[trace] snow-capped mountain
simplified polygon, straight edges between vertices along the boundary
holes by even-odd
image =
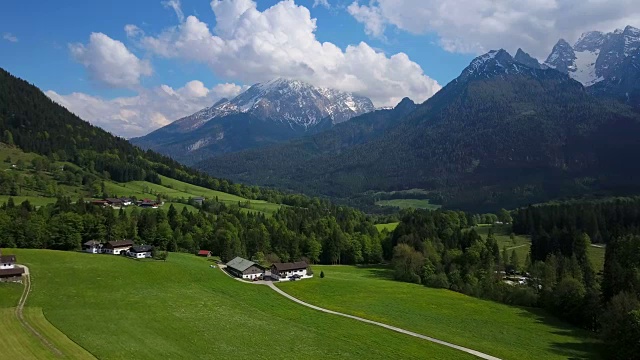
[[[332,89],[316,87],[301,81],[278,78],[264,83],[256,84],[232,99],[222,99],[211,106],[174,122],[143,137],[131,139],[133,143],[144,148],[149,148],[170,156],[187,163],[225,152],[232,152],[283,141],[324,130],[362,114],[374,111],[375,107],[370,99],[350,93]]]
[[[464,69],[460,77],[453,81],[457,82],[465,82],[471,79],[476,79],[489,78],[501,75],[515,75],[520,74],[540,78],[545,78],[557,76],[567,76],[560,74],[556,71],[551,72],[547,71],[548,67],[542,65],[536,60],[520,49],[519,48],[515,58],[510,55],[507,51],[502,49],[498,50],[493,50],[477,57],[472,61],[468,67]]]
[[[640,53],[640,30],[628,25],[623,31],[619,29],[610,33],[604,33],[597,31],[585,32],[572,46],[564,40],[560,39],[545,62],[545,65],[567,74],[587,87],[591,86],[606,80],[611,80],[615,77],[620,76],[620,68],[624,67],[626,59],[636,56]]]
[[[248,113],[258,118],[288,123],[308,129],[317,125],[329,117],[334,124],[346,121],[356,116],[375,110],[373,103],[368,98],[332,89],[315,87],[302,81],[279,78],[263,83],[259,83],[252,86],[247,90],[231,100],[223,99],[212,106],[175,122],[184,131],[194,131],[208,121],[232,114]]]

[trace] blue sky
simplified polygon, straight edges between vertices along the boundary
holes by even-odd
[[[609,30],[640,19],[638,7],[624,0],[613,11],[605,12],[601,1],[585,0],[580,19],[564,12],[573,0],[526,0],[501,4],[488,0],[454,0],[437,2],[418,0],[296,0],[157,0],[63,1],[5,0],[0,15],[0,67],[37,85],[52,98],[87,120],[125,137],[138,136],[211,104],[222,96],[233,96],[253,83],[280,76],[299,78],[319,86],[335,87],[369,96],[377,106],[392,105],[405,96],[422,102],[459,74],[477,54],[502,47],[513,53],[520,46],[542,60],[560,36],[572,42],[583,30]]]

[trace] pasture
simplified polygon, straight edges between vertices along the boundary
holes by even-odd
[[[378,224],[375,225],[375,226],[379,232],[383,232],[381,231],[386,230],[389,232],[393,232],[396,229],[399,224],[399,222],[394,222],[396,223]]]
[[[538,309],[514,307],[478,299],[447,290],[428,288],[420,285],[391,281],[391,270],[383,267],[313,266],[315,278],[289,283],[282,283],[277,285],[289,294],[314,305],[392,325],[467,347],[504,359],[565,359],[569,358],[598,359],[599,342],[586,332],[562,322]],[[324,279],[316,275],[324,271]]]
[[[85,254],[81,253],[18,249],[10,251],[31,268],[33,287],[27,309],[41,309],[48,320],[68,337],[100,359],[156,359],[160,358],[183,359],[255,358],[302,359],[388,359],[392,358],[415,359],[472,359],[470,355],[445,347],[357,321],[319,312],[294,303],[265,286],[243,283],[229,277],[216,268],[210,268],[210,261],[187,254],[171,253],[167,261],[139,261],[117,256]]]
[[[439,209],[441,205],[432,204],[428,199],[394,199],[390,200],[384,200],[376,201],[374,205],[381,206],[397,207],[403,209],[411,208],[420,209],[434,210]]]

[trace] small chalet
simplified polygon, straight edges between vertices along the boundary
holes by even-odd
[[[124,206],[124,202],[120,199],[116,198],[106,198],[105,200],[109,206],[118,208]]]
[[[146,200],[139,201],[139,202],[138,206],[142,208],[151,208],[155,209],[159,207],[160,204],[156,201],[154,200],[144,199]]]
[[[122,240],[120,241],[108,241],[103,247],[103,253],[117,255],[119,255],[124,252],[125,253],[134,245],[133,241],[129,240]]]
[[[203,205],[203,204],[205,200],[205,198],[203,197],[195,197],[191,199],[195,202],[195,203],[199,205]]]
[[[151,258],[154,247],[149,245],[142,245],[138,246],[133,246],[127,251],[127,255],[131,257],[140,259],[141,258]]]
[[[251,261],[240,257],[237,257],[227,263],[226,266],[227,271],[232,275],[244,279],[252,280],[254,279],[263,277],[265,272],[265,268],[260,265],[255,263]]]
[[[85,242],[82,247],[83,251],[85,252],[97,254],[101,253],[102,251],[103,244],[100,242],[95,240],[91,240],[86,242]]]
[[[15,265],[16,261],[16,255],[2,255],[0,250],[0,282],[16,282],[21,281],[24,268]]]
[[[276,263],[272,264],[271,269],[271,278],[274,280],[278,280],[282,281],[291,280],[310,277],[307,273],[308,264],[304,261],[288,263]]]
[[[197,255],[197,256],[204,257],[211,257],[212,255],[211,251],[205,250],[200,250]]]
[[[133,203],[132,199],[123,197],[119,199],[122,203],[125,206],[129,206],[133,204]]]

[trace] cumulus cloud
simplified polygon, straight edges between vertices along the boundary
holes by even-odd
[[[11,33],[7,33],[9,32],[3,34],[3,39],[7,41],[15,43],[18,42],[18,38],[16,36]]]
[[[212,105],[223,97],[230,98],[240,93],[244,88],[238,85],[229,83],[219,84],[212,88],[208,88],[200,81],[194,80],[177,89],[164,85],[150,89],[142,89],[136,96],[115,98],[110,100],[82,93],[73,93],[66,95],[62,95],[50,90],[45,92],[51,99],[65,107],[83,119],[114,134],[128,138],[144,135],[173,121]]]
[[[128,50],[122,42],[113,39],[102,33],[92,33],[88,44],[70,44],[69,48],[74,59],[86,68],[91,79],[99,83],[114,87],[130,88],[139,84],[141,77],[151,75],[153,71],[150,63],[146,60],[141,60]]]
[[[314,0],[313,6],[314,8],[318,6],[322,6],[329,9],[331,7],[329,2],[327,1],[329,0]]]
[[[170,8],[174,10],[179,21],[182,22],[184,21],[184,14],[181,8],[181,4],[180,0],[165,0],[167,1],[162,1],[162,5],[166,8]]]
[[[219,76],[241,80],[246,83],[266,81],[276,77],[295,78],[320,86],[355,92],[370,97],[377,106],[394,105],[407,95],[417,101],[424,101],[440,89],[440,85],[434,80],[425,75],[421,67],[403,53],[388,56],[363,42],[342,49],[330,42],[320,42],[315,38],[316,20],[311,18],[309,9],[295,4],[293,0],[284,0],[263,11],[258,10],[255,2],[251,0],[212,0],[211,6],[216,18],[216,24],[213,29],[195,16],[190,16],[177,26],[166,29],[156,36],[142,36],[137,39],[142,47],[159,56],[170,58],[178,58],[207,64]]]
[[[391,26],[416,34],[435,33],[439,36],[441,46],[448,51],[466,53],[483,53],[491,49],[504,48],[511,51],[521,47],[540,58],[545,58],[560,37],[572,42],[583,32],[593,30],[609,31],[629,25],[640,25],[640,8],[635,0],[604,1],[600,0],[520,0],[516,1],[476,0],[376,0],[362,1],[356,0],[346,9],[356,20],[364,24],[366,33],[375,36],[382,36],[386,27]]]

